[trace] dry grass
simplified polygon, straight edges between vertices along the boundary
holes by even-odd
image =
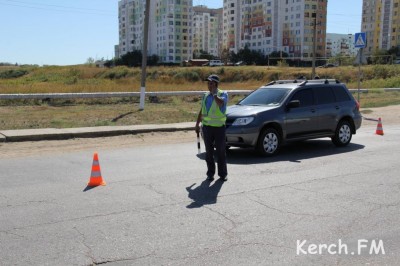
[[[12,79],[0,79],[0,93],[40,93],[63,92],[93,92],[140,91],[141,68],[116,67],[111,69],[99,68],[88,66],[76,66],[60,67],[56,66],[42,67],[0,67],[0,73],[9,70],[25,69],[29,73],[21,77]],[[272,80],[283,79],[294,79],[300,76],[310,76],[311,68],[251,66],[243,66],[241,67],[191,67],[187,68],[175,67],[151,67],[147,69],[146,87],[147,91],[202,90],[204,87],[201,81],[211,73],[215,73],[219,75],[224,86],[229,89],[252,89]],[[400,86],[400,65],[392,66],[367,66],[363,67],[364,80],[362,86],[379,85],[386,87]],[[325,68],[317,68],[317,74],[321,77],[335,78],[347,83],[350,88],[356,88],[358,79],[358,68],[354,67]],[[384,86],[387,81],[388,86]]]
[[[154,103],[146,102],[144,111],[139,111],[138,99],[132,98],[117,99],[61,100],[42,101],[36,100],[6,101],[0,101],[0,130],[53,127],[57,128],[80,127],[110,125],[125,125],[182,122],[195,121],[200,107],[200,96],[196,97],[162,97],[160,103]],[[139,68],[118,67],[110,69],[104,69],[87,66],[79,66],[61,67],[53,66],[51,67],[24,67],[29,73],[18,78],[0,79],[0,93],[42,93],[93,92],[140,92],[140,81],[141,73]],[[281,79],[293,79],[299,76],[310,76],[311,68],[244,66],[242,67],[194,67],[190,68],[170,67],[156,67],[147,69],[146,91],[183,91],[206,90],[206,85],[201,81],[211,73],[217,73],[221,78],[221,88],[226,90],[255,89],[272,80]],[[364,80],[362,84],[362,88],[393,87],[400,87],[400,66],[369,66],[363,68]],[[369,93],[361,95],[361,104],[363,108],[400,104],[400,94],[396,92],[384,93],[380,90],[373,90]],[[322,78],[335,78],[347,83],[349,88],[357,88],[358,69],[354,67],[342,67],[326,69],[317,68],[317,74]],[[10,70],[19,70],[23,68],[14,67],[0,67],[0,73]],[[236,103],[241,97],[230,98],[230,104]]]

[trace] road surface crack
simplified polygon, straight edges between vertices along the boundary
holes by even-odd
[[[329,218],[333,218],[333,216],[327,215],[322,215],[310,213],[303,213],[293,212],[288,210],[284,210],[270,206],[265,203],[247,196],[249,200],[250,200],[259,204],[269,209],[277,211],[281,213],[288,214],[290,214],[300,216],[320,217]]]
[[[132,258],[119,258],[101,261],[97,262],[92,262],[94,263],[90,265],[104,265],[109,263],[124,262],[131,262],[142,259],[156,255],[155,254],[154,250],[152,253],[138,257]]]

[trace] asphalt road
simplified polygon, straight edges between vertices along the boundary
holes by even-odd
[[[0,160],[0,265],[274,265],[397,265],[400,260],[400,182],[399,178],[400,126],[385,126],[385,136],[376,136],[374,126],[362,127],[349,146],[344,148],[335,148],[329,139],[314,140],[286,146],[276,158],[260,158],[249,150],[233,149],[228,156],[229,182],[204,182],[206,166],[202,156],[197,156],[196,142],[168,143],[150,146],[118,147],[98,153],[102,176],[107,185],[89,189],[85,188],[91,173],[93,151],[83,150],[39,154]]]

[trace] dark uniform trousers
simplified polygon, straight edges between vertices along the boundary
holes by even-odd
[[[228,173],[227,174],[226,151],[226,142],[225,129],[226,131],[225,125],[220,127],[216,127],[203,125],[203,134],[206,152],[206,161],[208,170],[207,171],[207,176],[210,177],[214,176],[215,172],[214,149],[215,146],[217,156],[218,174],[221,177],[226,177]]]

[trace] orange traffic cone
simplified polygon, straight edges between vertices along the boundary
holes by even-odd
[[[383,136],[384,134],[382,125],[381,118],[379,118],[378,121],[376,132],[377,135],[381,135]]]
[[[107,184],[103,181],[101,174],[100,166],[97,153],[94,153],[93,162],[92,167],[90,180],[88,184],[87,185],[88,187],[92,187],[101,185],[103,186]]]

